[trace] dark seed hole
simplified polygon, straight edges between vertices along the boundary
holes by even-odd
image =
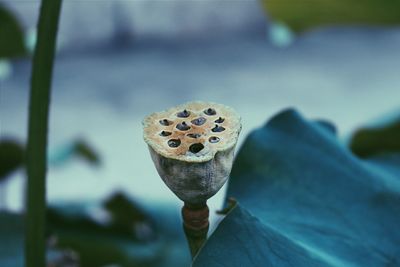
[[[220,141],[220,138],[215,136],[213,136],[209,138],[209,142],[212,143],[216,143]]]
[[[177,112],[177,116],[181,118],[185,118],[189,117],[190,113],[190,112],[185,109],[184,110],[178,113]]]
[[[189,137],[194,138],[199,138],[201,135],[197,133],[191,133],[186,135]]]
[[[181,144],[181,140],[177,139],[171,139],[169,140],[168,141],[168,145],[173,148],[176,148],[177,147]]]
[[[163,119],[159,121],[160,124],[164,126],[168,126],[172,124],[172,121],[170,121],[166,119]]]
[[[215,115],[216,115],[216,113],[215,109],[211,108],[209,108],[205,110],[204,111],[205,114],[210,116]]]
[[[214,128],[212,128],[212,132],[221,132],[225,130],[225,128],[221,126],[217,125],[216,124]]]
[[[190,127],[191,126],[187,125],[187,123],[183,121],[184,122],[182,122],[178,124],[177,124],[176,128],[182,131],[186,131],[190,129]]]
[[[198,126],[202,125],[206,122],[206,118],[202,117],[198,117],[200,118],[197,118],[191,121],[191,123],[192,123]]]
[[[166,137],[164,136],[168,136],[172,134],[171,132],[166,131],[162,131],[160,134],[160,135]]]
[[[225,119],[221,117],[220,117],[216,120],[214,121],[217,123],[223,123]]]
[[[203,149],[204,147],[204,145],[200,143],[194,143],[196,144],[192,144],[189,148],[189,151],[193,153],[197,153]]]

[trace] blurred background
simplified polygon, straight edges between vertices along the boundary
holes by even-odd
[[[192,100],[213,101],[231,106],[242,116],[243,128],[239,145],[251,130],[264,124],[273,115],[286,107],[294,107],[307,117],[328,119],[336,125],[344,143],[353,131],[367,122],[379,122],[400,110],[400,1],[313,0],[305,1],[274,0],[220,1],[67,1],[63,3],[58,38],[58,46],[53,79],[49,132],[48,203],[56,205],[60,203],[103,203],[104,199],[130,199],[141,209],[158,214],[168,210],[166,217],[176,217],[177,235],[184,235],[180,232],[180,200],[171,193],[159,178],[142,137],[141,121],[144,115]],[[40,1],[4,0],[0,5],[0,139],[15,144],[9,151],[23,150],[27,134],[28,103],[31,56],[36,40],[36,27]],[[24,169],[17,164],[15,168],[4,173],[0,186],[2,209],[14,212],[23,212],[25,176]],[[225,190],[221,190],[209,203],[212,214],[212,230],[220,219],[214,212],[221,209]],[[89,208],[81,215],[103,225],[107,216],[102,210]],[[141,225],[133,233],[146,238],[152,235],[152,225]]]

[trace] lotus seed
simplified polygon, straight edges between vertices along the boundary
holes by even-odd
[[[186,135],[189,137],[194,138],[199,138],[201,135],[197,133],[191,133]]]
[[[221,132],[225,130],[225,128],[221,126],[217,125],[216,124],[214,128],[212,128],[212,132]]]
[[[185,118],[189,117],[190,113],[190,112],[185,109],[184,110],[178,113],[177,112],[177,117],[184,118]]]
[[[181,144],[181,140],[177,139],[170,139],[172,140],[168,140],[168,145],[173,148],[179,147],[178,146]]]
[[[172,134],[171,132],[166,131],[162,131],[160,134],[160,135],[166,137],[164,136],[168,136]]]
[[[186,131],[190,129],[190,127],[191,126],[187,125],[187,123],[183,121],[184,122],[182,122],[178,124],[177,124],[176,128],[182,131]]]
[[[197,118],[191,121],[191,123],[196,125],[198,126],[203,125],[206,121],[207,120],[203,117],[198,117],[200,118]]]
[[[209,108],[204,111],[205,114],[210,116],[215,115],[216,115],[216,113],[215,109]]]
[[[216,143],[220,141],[220,138],[215,136],[213,136],[209,138],[209,142],[212,143]]]
[[[204,145],[200,143],[194,143],[196,144],[192,144],[189,148],[189,151],[193,153],[197,153],[203,149],[204,147]]]
[[[223,123],[225,119],[221,117],[220,117],[216,120],[214,121],[217,123]]]
[[[163,119],[159,121],[160,124],[164,126],[168,126],[172,124],[172,121],[170,121],[166,119]]]

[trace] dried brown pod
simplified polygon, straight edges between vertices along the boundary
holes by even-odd
[[[184,202],[195,205],[204,202],[215,194],[227,180],[231,170],[235,148],[241,128],[240,118],[232,108],[220,104],[203,102],[191,102],[162,111],[154,113],[146,117],[143,122],[144,130],[144,139],[148,145],[153,160],[159,174],[167,186]],[[221,123],[216,125],[215,120]]]
[[[216,194],[228,179],[232,167],[235,148],[241,128],[240,118],[232,108],[220,104],[203,102],[191,102],[162,111],[154,113],[146,117],[143,122],[144,130],[144,139],[148,145],[152,159],[160,176],[165,183],[184,203],[182,210],[182,215],[184,223],[184,230],[188,240],[192,256],[194,257],[207,238],[209,210],[206,203],[209,198]]]

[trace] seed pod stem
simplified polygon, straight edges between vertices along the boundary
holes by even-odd
[[[185,202],[182,209],[183,227],[188,243],[190,250],[192,258],[194,258],[207,239],[207,235],[209,227],[209,208],[205,202],[201,204],[196,205],[192,205],[186,202]]]

